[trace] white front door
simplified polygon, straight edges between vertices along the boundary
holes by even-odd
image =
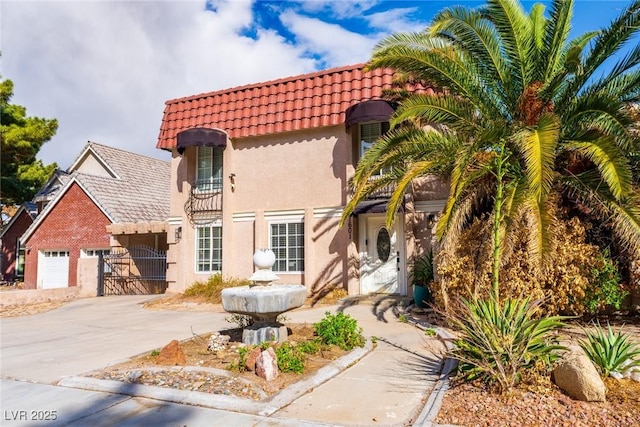
[[[405,286],[403,282],[404,254],[403,241],[400,223],[403,221],[399,217],[395,225],[389,230],[385,225],[385,216],[365,216],[360,218],[364,240],[361,238],[360,267],[361,294],[375,293],[406,294]]]

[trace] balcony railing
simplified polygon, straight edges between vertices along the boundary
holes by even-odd
[[[215,180],[208,180],[206,181],[197,181],[192,183],[189,197],[184,207],[187,217],[192,225],[203,225],[210,224],[221,218],[222,212],[222,183]]]
[[[367,195],[366,200],[372,200],[389,199],[392,195],[396,188],[396,184],[389,184],[382,187]],[[373,176],[368,179],[372,181],[379,179],[377,176]],[[350,189],[350,196],[353,196],[353,189]]]

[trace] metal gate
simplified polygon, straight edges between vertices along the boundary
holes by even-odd
[[[154,251],[151,247],[116,248],[109,254],[99,256],[98,279],[98,296],[113,295],[135,295],[164,293],[167,287],[166,276],[166,251]]]

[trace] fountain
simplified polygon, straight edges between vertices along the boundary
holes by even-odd
[[[254,285],[226,288],[221,292],[222,306],[226,312],[250,316],[253,320],[253,324],[243,330],[243,343],[250,345],[257,345],[267,341],[274,341],[283,342],[287,340],[288,333],[286,327],[277,321],[277,317],[284,312],[300,307],[304,304],[307,292],[305,287],[301,285],[287,285],[271,283],[280,278],[270,270],[275,262],[275,254],[269,249],[259,249],[254,253],[253,260],[257,270],[249,279]]]

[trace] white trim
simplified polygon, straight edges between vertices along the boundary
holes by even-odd
[[[115,171],[92,147],[90,142],[85,148],[83,152],[79,155],[75,162],[67,169],[70,172],[74,172],[79,163],[85,160],[90,151],[94,155],[96,159],[105,169],[112,177],[120,180],[121,178]]]
[[[304,221],[304,209],[299,209],[297,210],[268,211],[264,213],[264,217],[265,221],[270,222],[274,221],[285,222],[300,222]]]
[[[0,239],[2,238],[11,227],[18,219],[19,216],[24,212],[28,215],[31,220],[33,224],[34,220],[29,213],[29,212],[24,205],[23,203],[18,209],[14,215],[12,216],[4,227],[0,232]]]
[[[49,203],[47,203],[43,210],[20,238],[20,244],[24,246],[26,242],[62,198],[68,191],[75,182],[82,190],[109,220],[111,223],[115,223],[113,219],[105,209],[98,203],[90,192],[83,186],[81,182],[77,180],[77,176],[73,176],[67,183],[54,197]]]
[[[293,224],[301,224],[303,229],[302,238],[303,243],[303,247],[302,262],[303,270],[287,271],[276,270],[274,264],[273,271],[278,274],[304,274],[307,261],[305,254],[305,248],[307,244],[307,240],[306,238],[308,231],[305,226],[304,218],[300,219],[294,216],[291,216],[286,219],[277,219],[273,218],[267,221],[268,235],[268,244],[269,248],[273,250],[272,241],[272,225]],[[286,248],[289,249],[289,244],[287,240]],[[288,235],[288,227],[287,229],[287,237]]]
[[[232,220],[233,218],[233,222],[250,222],[255,221],[256,215],[255,217],[255,212],[240,212],[236,213],[233,213]]]
[[[183,218],[181,217],[169,217],[167,221],[168,225],[171,226],[178,226],[182,225],[183,221]]]
[[[315,218],[326,218],[341,217],[343,211],[343,207],[330,207],[326,208],[314,208],[313,214]]]
[[[418,201],[414,202],[414,210],[417,212],[440,212],[445,208],[446,204],[446,199],[440,199],[438,200],[434,200]]]
[[[194,228],[195,233],[194,234],[193,244],[194,250],[193,266],[195,274],[209,274],[209,275],[222,272],[222,266],[224,255],[224,231],[221,220],[217,220],[212,223],[200,225],[196,225]],[[199,242],[198,232],[197,230],[202,228],[220,228],[220,245],[221,243],[220,251],[221,249],[220,258],[220,270],[215,270],[199,271],[198,266],[199,258],[198,260]]]
[[[89,255],[88,256],[87,251],[91,251],[96,252],[100,251],[104,253],[109,253],[111,252],[111,248],[82,248],[80,251],[80,258],[84,259],[87,258],[98,258],[98,255]]]

